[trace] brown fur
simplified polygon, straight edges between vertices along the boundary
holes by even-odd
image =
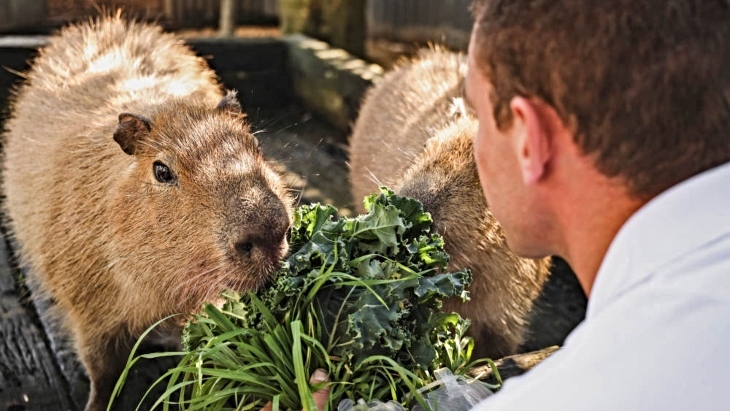
[[[225,97],[211,70],[178,39],[154,26],[124,21],[118,15],[62,30],[38,56],[12,103],[12,116],[6,123],[4,171],[5,210],[9,228],[18,243],[21,264],[29,268],[35,293],[54,300],[61,320],[72,335],[93,387],[87,410],[105,409],[110,393],[135,339],[151,324],[169,315],[197,311],[203,302],[214,300],[224,288],[247,290],[261,285],[286,253],[291,201],[278,176],[266,165],[232,92]],[[158,182],[153,171],[155,161],[165,163],[176,177],[172,184]]]
[[[464,303],[456,300],[448,301],[443,308],[458,312],[472,321],[470,332],[476,341],[475,355],[496,358],[515,353],[524,339],[528,314],[548,275],[549,260],[522,259],[510,251],[501,228],[492,215],[483,196],[473,156],[473,138],[476,132],[476,122],[460,110],[453,100],[461,96],[461,86],[465,70],[464,57],[435,49],[423,54],[421,58],[403,66],[390,73],[367,94],[351,139],[351,156],[353,196],[359,200],[382,184],[393,187],[398,193],[419,199],[432,215],[436,231],[443,235],[451,258],[449,269],[454,270],[469,267],[472,271],[471,301]]]

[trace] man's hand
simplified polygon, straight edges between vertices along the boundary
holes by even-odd
[[[327,403],[330,391],[329,384],[323,388],[317,391],[312,394],[315,402],[317,411],[324,411]],[[319,384],[328,381],[328,377],[325,371],[317,368],[310,378],[309,383],[312,384]],[[272,411],[272,405],[273,404],[269,403],[260,410],[262,411]]]
[[[325,387],[317,391],[312,394],[318,411],[324,411],[327,403],[330,392],[329,383]],[[325,371],[321,369],[317,369],[312,375],[310,379],[310,384],[318,384],[328,382],[328,376]]]

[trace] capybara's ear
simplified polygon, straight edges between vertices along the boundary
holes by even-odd
[[[120,146],[125,153],[132,156],[135,152],[141,138],[147,135],[151,129],[150,121],[143,116],[129,113],[123,113],[118,116],[119,121],[118,126],[114,133],[113,138]]]
[[[237,92],[234,90],[229,90],[227,93],[219,103],[216,108],[222,111],[226,111],[232,114],[237,116],[242,114],[242,108],[240,103],[237,99]]]

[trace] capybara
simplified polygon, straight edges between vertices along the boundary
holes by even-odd
[[[448,267],[453,270],[467,267],[472,270],[471,301],[463,303],[459,300],[446,301],[444,309],[458,312],[472,321],[470,333],[475,339],[475,356],[497,358],[516,353],[525,336],[528,315],[548,276],[549,259],[536,260],[520,258],[510,251],[501,228],[491,213],[483,196],[473,156],[473,138],[476,132],[476,121],[465,112],[461,98],[466,65],[463,56],[438,49],[421,52],[420,57],[399,66],[389,73],[366,94],[350,140],[351,177],[353,198],[361,199],[382,185],[391,187],[400,194],[419,199],[433,218],[435,230],[443,236],[451,259]]]
[[[248,290],[264,283],[288,250],[286,234],[290,225],[291,200],[279,177],[266,163],[233,92],[224,93],[213,72],[181,40],[153,25],[128,21],[117,13],[64,29],[42,49],[13,98],[4,136],[3,187],[7,228],[17,243],[20,264],[28,269],[33,293],[53,301],[59,318],[70,334],[91,381],[91,391],[86,410],[105,410],[110,394],[135,340],[153,323],[170,315],[197,311],[204,301],[214,301],[223,289]],[[176,320],[166,326],[172,334],[179,329]]]

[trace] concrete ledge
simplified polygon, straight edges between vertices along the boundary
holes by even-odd
[[[384,70],[379,66],[355,57],[341,49],[331,47],[328,43],[298,34],[283,37],[288,49],[289,73],[295,93],[306,106],[327,119],[338,128],[348,130],[356,118],[363,95],[368,88],[382,77]]]
[[[0,130],[4,120],[8,114],[6,104],[12,90],[22,79],[22,73],[26,71],[29,67],[28,63],[37,55],[37,49],[44,46],[48,43],[48,36],[2,36],[0,39]]]
[[[7,48],[30,49],[36,49],[47,45],[49,37],[44,35],[9,35],[0,37],[0,47]]]

